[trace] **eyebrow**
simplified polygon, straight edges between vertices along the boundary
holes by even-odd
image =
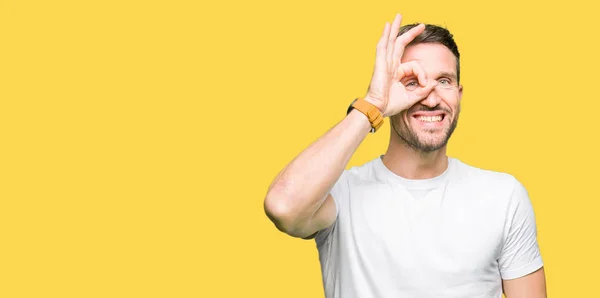
[[[456,74],[452,72],[440,72],[438,75],[438,77],[448,77],[454,80],[458,79],[457,78]]]

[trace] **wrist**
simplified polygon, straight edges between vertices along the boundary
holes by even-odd
[[[372,126],[369,120],[364,114],[359,111],[355,109],[354,109],[345,117],[348,119],[353,123],[355,123],[355,125],[359,126],[361,130],[363,130],[367,132],[371,132],[372,130]]]
[[[387,117],[388,116],[384,114],[384,108],[380,106],[380,101],[368,95],[367,94],[364,98],[364,100],[376,107],[380,112],[383,118]]]
[[[354,100],[348,109],[347,114],[348,114],[356,110],[363,114],[368,120],[372,127],[371,132],[376,132],[380,128],[383,123],[383,116],[379,108],[370,102],[367,101],[363,98],[358,98]]]

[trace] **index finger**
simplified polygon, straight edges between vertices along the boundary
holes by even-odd
[[[423,87],[427,87],[427,81],[426,74],[420,65],[417,61],[411,61],[400,65],[399,70],[398,77],[398,81],[406,77],[412,76],[416,77],[419,83]]]

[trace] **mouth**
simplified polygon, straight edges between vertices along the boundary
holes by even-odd
[[[420,124],[429,127],[435,127],[442,126],[443,122],[443,121],[447,116],[447,114],[443,112],[439,111],[434,111],[436,112],[417,112],[413,114],[411,118],[415,120]]]

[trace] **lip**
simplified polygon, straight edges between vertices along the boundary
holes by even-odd
[[[424,111],[420,111],[412,114],[411,117],[419,126],[422,126],[430,128],[434,128],[443,127],[448,114],[442,111],[430,111],[432,112]],[[434,116],[442,116],[442,120],[438,122],[425,122],[418,120],[420,119],[417,118],[421,116],[431,117]]]
[[[414,112],[412,115],[412,117],[426,116],[429,117],[434,116],[438,116],[440,115],[445,118],[446,117],[446,113],[442,111],[417,111],[419,112]]]

